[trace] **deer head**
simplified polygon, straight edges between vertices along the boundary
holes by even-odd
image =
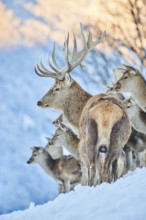
[[[112,87],[111,86],[110,91],[123,92],[130,92],[134,90],[132,89],[135,89],[137,84],[139,80],[140,75],[139,71],[135,68],[134,68],[130,66],[124,65],[123,64],[124,68],[119,68],[120,73],[121,71],[122,76],[118,79],[116,83],[114,83]]]
[[[71,87],[74,88],[77,83],[71,78],[70,73],[74,68],[78,66],[82,67],[82,62],[85,58],[89,51],[90,51],[105,38],[105,33],[100,34],[96,40],[94,42],[92,39],[92,35],[90,31],[89,31],[87,40],[83,32],[83,28],[81,24],[81,35],[83,44],[83,48],[82,49],[78,51],[77,48],[77,43],[75,35],[74,36],[73,45],[73,49],[72,53],[70,52],[69,47],[69,33],[67,36],[65,40],[64,47],[66,66],[65,67],[61,67],[58,63],[55,58],[55,43],[54,45],[52,55],[52,63],[48,58],[48,63],[51,70],[47,69],[40,60],[40,65],[37,64],[35,67],[35,73],[40,76],[45,77],[50,77],[55,79],[55,82],[51,89],[37,102],[37,105],[41,107],[50,107],[62,110],[63,106],[68,98],[71,91]]]
[[[27,162],[29,164],[34,163],[38,163],[43,160],[45,152],[43,147],[39,147],[37,146],[36,148],[36,146],[30,149],[32,149],[32,154],[30,158]]]

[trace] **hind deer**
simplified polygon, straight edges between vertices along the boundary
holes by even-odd
[[[144,78],[140,72],[137,69],[130,66],[124,65],[124,68],[122,68],[118,69],[122,72],[122,75],[118,81],[112,86],[111,91],[122,92],[130,92],[132,97],[140,108],[145,112],[146,112],[146,98],[145,100],[146,94],[146,82]]]
[[[138,131],[142,133],[145,133],[146,135],[146,113],[141,110],[140,108],[132,98],[131,97],[128,99],[123,101],[123,103],[125,106],[127,110],[128,115],[131,121],[132,126]]]
[[[130,150],[132,151],[135,158],[135,166],[138,167],[142,167],[146,165],[143,161],[143,155],[145,155],[146,147],[146,134],[139,132],[132,127],[132,131],[128,141],[126,145],[129,149]],[[131,160],[131,164],[130,169],[132,170],[136,168],[134,167],[133,169],[133,157]]]
[[[64,193],[68,192],[73,189],[74,189],[75,186],[80,183],[81,175],[80,165],[74,157],[68,156],[64,156],[61,158],[57,159],[53,159],[46,149],[42,147],[33,147],[32,150],[32,155],[30,158],[27,162],[29,164],[36,163],[40,165],[45,172],[55,180],[58,184],[60,193]]]
[[[81,161],[82,177],[82,185],[95,185],[99,182],[108,181],[112,181],[109,179],[110,175],[110,169],[113,163],[119,157],[123,150],[124,145],[126,144],[129,138],[131,131],[131,127],[130,122],[124,107],[121,101],[107,94],[101,94],[91,98],[87,103],[82,112],[79,124],[80,139],[79,148],[79,152]]]
[[[55,124],[57,128],[54,135],[53,136],[51,140],[51,144],[53,148],[53,145],[55,149],[58,147],[62,146],[70,152],[72,156],[74,156],[78,161],[80,160],[79,155],[78,145],[79,143],[79,139],[75,133],[74,135],[74,133],[70,128],[65,125],[64,125],[59,121],[60,122],[56,122],[56,124]]]
[[[82,24],[81,27],[81,35],[83,44],[83,48],[79,52],[77,49],[77,44],[75,34],[74,37],[74,44],[72,53],[70,52],[69,47],[69,33],[65,41],[64,46],[65,55],[66,67],[62,68],[60,66],[55,59],[55,44],[52,53],[52,60],[53,64],[48,60],[49,67],[54,71],[47,69],[40,61],[40,66],[37,64],[35,68],[35,73],[40,76],[45,77],[50,77],[55,79],[55,82],[51,89],[37,102],[37,106],[44,108],[49,107],[54,108],[60,110],[71,125],[73,125],[78,134],[79,119],[83,108],[91,96],[91,95],[81,88],[81,87],[76,81],[71,78],[70,73],[74,68],[78,66],[82,67],[82,62],[85,58],[88,53],[98,44],[103,41],[104,37],[105,37],[105,33],[99,35],[97,39],[93,42],[91,32],[89,31],[87,40],[84,34]]]

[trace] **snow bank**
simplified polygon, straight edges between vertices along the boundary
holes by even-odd
[[[146,192],[145,188],[146,184],[146,168],[140,169],[137,168],[134,172],[129,172],[125,177],[121,178],[114,183],[110,184],[104,183],[95,187],[89,187],[77,186],[74,191],[70,192],[66,194],[62,194],[55,199],[54,201],[50,201],[43,205],[34,206],[31,202],[29,209],[22,211],[13,212],[13,213],[0,216],[0,220],[33,220],[31,219],[40,220],[46,220],[50,219],[55,220],[83,220],[81,219],[88,220],[96,219],[103,220],[110,220],[108,219],[117,220],[146,220]]]

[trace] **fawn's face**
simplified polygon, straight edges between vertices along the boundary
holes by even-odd
[[[34,163],[38,163],[42,160],[44,153],[44,152],[43,148],[39,147],[36,147],[32,148],[32,155],[27,162],[29,164]]]

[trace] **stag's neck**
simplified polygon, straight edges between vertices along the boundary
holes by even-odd
[[[79,120],[81,115],[81,113],[86,103],[89,99],[91,96],[90,94],[85,91],[75,82],[74,82],[71,89],[70,88],[70,93],[68,98],[65,104],[64,105],[64,114],[68,121],[72,124],[77,128],[78,128],[79,124]]]
[[[138,82],[137,81],[136,88],[133,89],[132,94],[133,97],[140,108],[145,112],[146,112],[146,82],[144,78],[142,76]]]

